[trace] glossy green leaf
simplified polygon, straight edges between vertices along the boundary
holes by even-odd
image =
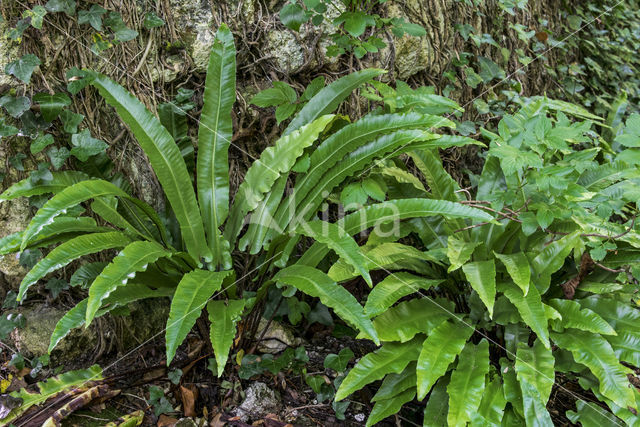
[[[427,297],[423,297],[404,301],[393,307],[388,309],[373,320],[373,324],[381,341],[396,341],[405,342],[410,340],[416,335],[420,333],[430,334],[433,330],[452,315],[454,308],[452,303],[441,300],[433,300]]]
[[[494,259],[486,261],[479,261],[468,263],[462,266],[463,271],[472,288],[477,292],[480,298],[487,308],[489,312],[490,316],[492,316],[496,293],[496,273]]]
[[[441,283],[442,280],[427,279],[405,272],[398,272],[387,276],[384,280],[377,284],[369,294],[365,306],[365,312],[370,318],[386,312],[388,308],[401,298],[421,290],[426,290]]]
[[[608,425],[624,425],[621,421],[613,415],[594,403],[584,401],[581,399],[576,402],[577,412],[571,411],[566,412],[567,417],[574,423],[578,423],[583,427],[598,427]]]
[[[455,360],[457,355],[463,350],[466,342],[471,336],[474,331],[473,326],[467,324],[465,320],[446,320],[434,329],[424,342],[419,356],[416,370],[417,374],[417,381],[418,399],[422,400],[438,379],[446,373],[450,364]]]
[[[149,265],[164,257],[169,257],[173,254],[155,242],[141,241],[137,241],[126,246],[99,275],[90,286],[86,314],[86,324],[89,325],[105,299],[115,290],[119,287],[127,285],[128,281],[135,278],[137,272],[145,271]]]
[[[22,300],[28,288],[49,273],[63,267],[79,257],[99,252],[107,249],[120,248],[125,246],[131,242],[131,238],[119,232],[106,232],[104,233],[95,233],[83,235],[74,238],[63,243],[54,249],[45,257],[41,260],[29,271],[20,284],[20,289],[18,295],[18,300]]]
[[[230,219],[225,228],[225,237],[231,242],[235,239],[241,228],[246,214],[258,207],[279,177],[288,174],[298,158],[302,155],[305,148],[311,145],[334,117],[333,115],[325,115],[289,134],[280,138],[275,145],[264,150],[259,159],[254,162],[247,172],[243,181],[238,189],[233,206],[231,210]]]
[[[371,278],[367,269],[364,255],[361,253],[360,248],[353,238],[348,234],[337,224],[327,222],[327,221],[316,220],[300,224],[297,228],[296,232],[312,238],[316,241],[324,244],[331,249],[337,254],[346,262],[355,268],[370,286],[372,286]]]
[[[347,98],[351,93],[354,90],[364,83],[385,72],[384,70],[374,69],[366,69],[349,74],[339,79],[320,90],[302,109],[294,118],[284,132],[285,136],[300,128],[312,122],[323,115],[333,112],[343,100]]]
[[[532,348],[525,343],[518,343],[515,365],[515,370],[522,394],[523,400],[524,414],[528,425],[537,426],[554,426],[549,414],[546,409],[555,379],[555,372],[554,367],[555,359],[550,349],[546,348],[540,340],[536,340]]]
[[[491,425],[492,426],[500,426],[502,420],[506,402],[500,377],[496,377],[491,381],[487,381],[480,405],[476,413],[471,418],[471,426],[476,427]]]
[[[218,300],[208,302],[207,308],[210,324],[210,339],[214,352],[218,370],[217,370],[219,378],[222,374],[227,361],[229,352],[236,334],[236,325],[244,309],[245,304],[245,300],[230,300],[227,302]]]
[[[400,373],[394,373],[386,375],[374,397],[370,400],[373,402],[389,399],[411,388],[414,388],[416,384],[416,380],[415,363],[411,363]]]
[[[13,75],[24,83],[29,84],[31,76],[36,67],[42,64],[38,57],[32,54],[27,54],[22,56],[22,57],[11,62],[6,65],[4,70],[6,74]]]
[[[467,242],[454,236],[449,236],[447,243],[447,255],[449,259],[450,265],[447,271],[451,272],[456,270],[465,264],[471,257],[475,248],[481,244],[481,242]]]
[[[348,291],[334,282],[331,278],[321,271],[311,267],[299,265],[293,265],[280,271],[274,276],[273,280],[279,283],[292,286],[310,296],[319,298],[323,304],[333,309],[337,315],[363,333],[368,338],[379,344],[379,340],[376,332],[370,320],[365,316],[363,307],[358,302]]]
[[[229,212],[229,177],[228,150],[233,131],[231,115],[231,111],[236,98],[236,71],[235,48],[232,33],[224,23],[218,31],[210,54],[204,93],[204,104],[201,112],[198,137],[197,176],[198,199],[210,248],[214,257],[214,262],[227,268],[231,267],[229,243],[224,240],[219,229],[224,222]]]
[[[221,288],[224,279],[231,273],[230,271],[216,272],[196,269],[186,274],[179,283],[172,300],[165,333],[167,364],[169,366],[174,357],[178,347],[186,337],[200,315],[203,308],[211,297]]]
[[[552,332],[551,338],[560,348],[570,351],[576,362],[586,365],[599,381],[599,392],[606,397],[622,407],[631,407],[637,410],[635,399],[626,375],[631,372],[628,368],[624,367],[619,363],[613,350],[608,342],[599,335],[573,329],[568,329],[562,334]]]
[[[85,180],[89,179],[88,175],[82,172],[74,171],[62,171],[60,172],[52,172],[53,179],[44,182],[34,183],[28,178],[20,181],[14,184],[4,191],[0,196],[0,202],[14,199],[18,197],[27,197],[49,193],[56,193],[64,189],[69,186]]]
[[[402,199],[388,201],[367,206],[341,219],[339,223],[350,236],[370,228],[395,221],[399,221],[404,219],[437,216],[442,215],[446,217],[478,219],[484,221],[493,219],[492,217],[483,211],[460,204],[442,200],[420,199]],[[304,253],[299,263],[316,266],[329,251],[319,244],[315,244]]]
[[[423,427],[440,427],[447,426],[447,417],[449,410],[448,404],[449,398],[446,391],[449,381],[449,375],[446,375],[438,380],[431,392],[424,410]]]
[[[514,282],[522,291],[524,295],[527,295],[529,288],[531,276],[531,270],[525,254],[521,252],[510,254],[499,254],[494,252],[494,254],[506,268],[510,276]]]
[[[557,310],[562,315],[562,326],[568,328],[572,328],[604,335],[617,335],[615,330],[601,317],[593,311],[587,308],[582,308],[579,302],[565,299],[552,299],[547,303]]]
[[[418,357],[423,339],[422,337],[416,337],[415,339],[406,343],[387,343],[377,350],[362,357],[341,383],[336,393],[335,400],[340,401],[354,392],[361,389],[366,385],[374,381],[381,379],[386,375],[392,373],[401,373],[410,362],[414,361]]]
[[[515,305],[523,320],[537,335],[546,348],[550,348],[548,322],[543,304],[540,295],[535,287],[530,287],[527,296],[523,295],[522,290],[512,283],[504,283],[502,291],[512,304]]]
[[[460,354],[456,368],[452,372],[450,381],[447,390],[449,397],[449,410],[447,419],[449,426],[465,426],[471,419],[474,413],[476,413],[480,405],[485,387],[485,377],[489,370],[489,344],[486,339],[482,339],[478,345],[468,342]]]
[[[366,423],[366,427],[374,425],[388,416],[398,413],[404,404],[414,399],[416,393],[415,389],[412,388],[388,399],[376,401]]]
[[[150,113],[139,100],[134,97],[122,87],[103,75],[96,74],[90,84],[96,87],[107,102],[114,107],[123,121],[129,126],[148,158],[180,225],[181,234],[185,242],[187,250],[194,260],[198,261],[202,258],[211,259],[210,251],[206,243],[203,223],[189,175],[181,153],[172,137],[155,116]]]

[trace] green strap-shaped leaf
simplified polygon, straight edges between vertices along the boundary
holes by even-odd
[[[423,339],[422,337],[416,337],[415,339],[406,343],[389,343],[385,344],[379,349],[362,357],[341,383],[336,393],[335,400],[339,401],[372,382],[378,380],[391,373],[399,373],[403,371],[409,363],[414,361],[418,357]]]
[[[325,245],[336,252],[343,260],[355,268],[370,286],[372,286],[371,278],[367,269],[365,259],[358,245],[353,238],[342,229],[339,225],[319,220],[307,222],[301,224],[297,227],[296,232],[312,238],[316,241]]]
[[[217,365],[218,378],[222,375],[227,361],[229,352],[236,334],[236,324],[240,318],[245,305],[245,300],[230,300],[227,302],[219,300],[211,301],[206,305],[210,323],[210,339],[214,352]]]
[[[165,334],[166,346],[167,366],[171,363],[178,347],[186,337],[189,332],[194,325],[202,310],[214,293],[220,289],[224,280],[232,271],[216,272],[196,269],[186,274],[179,283],[172,300]]]
[[[541,300],[540,294],[535,286],[531,286],[526,296],[523,294],[521,289],[517,287],[512,283],[501,283],[503,293],[518,310],[523,320],[537,335],[546,348],[550,348],[548,324],[544,306]]]
[[[219,228],[226,218],[229,210],[229,179],[228,150],[233,131],[232,127],[231,110],[236,98],[236,71],[235,48],[232,33],[224,23],[218,30],[209,58],[204,95],[204,102],[201,114],[198,135],[197,177],[198,199],[208,239],[209,246],[212,251],[215,263],[230,268],[231,262],[229,251],[229,243],[224,240]]]
[[[640,332],[619,331],[617,335],[613,336],[609,335],[605,337],[614,350],[616,357],[620,360],[631,364],[634,366],[640,366],[640,346]]]
[[[561,323],[563,327],[572,328],[604,335],[617,335],[616,331],[600,316],[593,311],[587,308],[582,308],[579,302],[571,300],[561,299],[551,299],[548,304],[557,310],[561,314],[562,318]]]
[[[454,308],[453,304],[445,300],[437,301],[426,298],[415,298],[408,301],[404,301],[389,309],[373,320],[373,324],[381,341],[396,341],[405,342],[410,340],[416,335],[420,333],[429,334],[446,319],[450,318]]]
[[[637,332],[640,321],[640,311],[627,303],[601,295],[595,295],[579,300],[580,305],[593,311],[600,316],[619,333],[622,331]]]
[[[194,260],[199,261],[202,257],[206,260],[211,260],[211,254],[206,242],[204,228],[191,180],[181,153],[173,138],[156,117],[147,110],[143,104],[121,86],[103,75],[95,73],[91,84],[96,88],[109,104],[113,106],[123,121],[129,126],[148,158],[180,225],[180,228],[187,250]]]
[[[82,172],[74,171],[67,171],[55,172],[51,172],[53,177],[51,180],[33,183],[30,177],[16,183],[11,186],[0,195],[0,202],[14,199],[18,197],[27,197],[49,193],[56,193],[73,184],[89,179],[88,175]]]
[[[466,324],[464,320],[446,320],[436,327],[424,342],[419,356],[416,370],[417,374],[417,381],[418,399],[422,400],[426,395],[437,380],[447,372],[449,366],[464,347],[466,342],[470,337],[474,331],[474,327]]]
[[[138,241],[130,244],[123,249],[104,269],[91,285],[89,289],[88,303],[86,313],[86,325],[89,325],[103,302],[116,288],[126,285],[128,281],[134,278],[137,272],[146,270],[149,264],[156,262],[160,258],[165,257],[169,257],[173,254],[155,242],[142,241]]]
[[[33,237],[27,248],[34,248],[48,246],[58,242],[65,241],[84,233],[113,231],[113,229],[108,227],[99,227],[93,218],[89,217],[72,217],[64,216],[62,217],[56,217],[53,222],[44,226],[38,235]],[[0,239],[0,256],[9,253],[19,252],[25,231],[21,231],[10,235]]]
[[[388,242],[377,245],[367,246],[360,247],[365,261],[365,265],[368,270],[381,270],[385,271],[396,270],[408,270],[432,277],[438,275],[437,271],[429,263],[441,261],[440,253],[431,254],[429,251],[423,252],[411,246],[393,242]],[[351,266],[340,258],[329,270],[328,275],[333,279],[338,282],[347,280],[357,276],[357,272]]]
[[[400,373],[395,375],[395,373],[386,375],[374,397],[370,400],[373,402],[389,399],[411,388],[415,388],[416,380],[415,363],[411,363]]]
[[[580,425],[584,427],[594,427],[620,425],[624,425],[624,423],[613,415],[604,410],[603,408],[593,403],[582,400],[578,400],[576,403],[577,412],[571,411],[566,411],[567,418],[577,425]]]
[[[253,255],[258,254],[263,247],[263,243],[267,235],[271,231],[270,227],[277,226],[274,217],[282,198],[288,179],[288,175],[282,175],[275,182],[271,190],[267,195],[265,200],[252,212],[249,227],[247,231],[241,238],[238,245],[239,250],[243,251],[249,247],[249,252]],[[278,230],[279,234],[283,230]]]
[[[420,199],[402,199],[388,201],[367,206],[353,213],[348,215],[338,222],[350,236],[380,224],[407,219],[442,215],[447,217],[476,219],[483,221],[490,221],[494,218],[483,211],[460,204],[442,200]],[[305,265],[316,266],[327,255],[328,249],[317,243],[306,251],[298,262]]]
[[[121,287],[112,292],[110,296],[105,299],[103,306],[96,314],[95,317],[99,317],[119,307],[125,306],[132,302],[143,299],[165,297],[173,294],[173,289],[169,287],[167,288],[152,289],[145,285],[137,283],[131,283],[125,287]],[[51,337],[48,352],[50,354],[59,342],[73,329],[78,328],[85,324],[86,312],[88,299],[85,298],[65,314],[57,323]]]
[[[414,387],[401,393],[391,398],[377,401],[374,405],[366,423],[367,427],[374,425],[388,416],[398,413],[404,404],[414,399],[416,392]]]
[[[282,202],[274,217],[274,221],[280,229],[284,229],[296,214],[307,195],[318,183],[327,171],[334,166],[348,154],[370,142],[381,135],[404,129],[425,129],[437,125],[442,119],[441,117],[414,113],[407,114],[391,114],[366,116],[356,122],[345,126],[320,143],[310,156],[310,166],[308,171],[297,180],[293,193]],[[452,122],[445,122],[442,126],[454,126]],[[276,233],[270,232],[271,239]]]
[[[369,294],[365,306],[365,313],[371,318],[387,311],[388,308],[401,298],[407,295],[417,292],[421,289],[426,290],[441,283],[442,280],[427,279],[405,272],[398,272],[388,276],[381,282],[377,284]]]
[[[481,427],[489,425],[494,426],[500,426],[503,417],[504,409],[507,403],[504,396],[503,387],[499,376],[490,381],[487,381],[481,402],[476,414],[471,417],[471,426],[476,427]]]
[[[67,187],[55,195],[42,206],[37,212],[26,229],[23,238],[21,250],[30,242],[32,238],[40,233],[46,225],[53,223],[54,219],[58,216],[66,214],[67,210],[89,199],[98,197],[114,195],[114,196],[129,197],[124,191],[107,181],[99,180],[82,181]]]
[[[457,195],[456,191],[460,189],[457,183],[445,170],[442,165],[442,162],[436,150],[417,150],[409,153],[409,155],[418,169],[424,177],[429,187],[429,190],[434,199],[453,201],[459,201],[461,196]]]
[[[284,174],[288,175],[291,169],[307,147],[311,145],[334,117],[333,115],[324,115],[295,131],[280,138],[275,145],[264,150],[259,159],[254,162],[247,172],[243,181],[239,186],[231,212],[229,221],[225,228],[225,236],[231,243],[235,240],[242,226],[246,214],[255,209],[271,189],[276,181]]]
[[[447,388],[447,392],[449,396],[449,410],[447,418],[448,426],[466,426],[467,423],[477,411],[480,405],[485,387],[485,379],[486,375],[489,371],[489,345],[487,339],[482,339],[478,345],[468,342],[460,354],[457,366],[451,375],[451,379]]]
[[[525,343],[518,343],[515,365],[515,370],[522,394],[525,419],[526,419],[527,425],[550,426],[554,425],[546,408],[546,404],[549,399],[555,379],[555,372],[554,367],[555,359],[550,349],[546,348],[540,340],[536,340],[532,348]]]
[[[447,426],[447,417],[449,409],[448,405],[449,399],[446,390],[450,379],[448,374],[439,379],[432,390],[424,410],[423,427],[440,427]]]
[[[552,332],[551,337],[555,344],[562,348],[571,352],[576,362],[580,363],[588,367],[598,380],[600,393],[623,408],[630,407],[637,410],[634,395],[626,375],[631,372],[628,368],[622,366],[618,361],[613,350],[608,342],[599,335],[573,329],[567,329],[563,334]]]
[[[549,244],[532,260],[532,266],[539,275],[550,275],[560,269],[564,264],[565,259],[580,242],[579,232],[575,232]]]
[[[314,268],[300,265],[293,265],[280,271],[274,276],[273,280],[280,283],[292,286],[310,296],[319,298],[323,304],[333,309],[337,315],[360,331],[368,338],[379,344],[379,340],[376,332],[370,320],[365,316],[363,307],[358,302],[347,290],[340,286],[328,276],[324,273]]]
[[[109,249],[124,247],[131,242],[131,238],[120,232],[107,232],[82,235],[63,243],[54,249],[45,257],[38,262],[27,274],[21,282],[17,299],[22,300],[28,288],[49,273],[53,271],[61,268],[78,258],[87,255]]]
[[[472,288],[477,292],[480,298],[487,308],[491,317],[493,314],[493,307],[495,302],[496,290],[496,278],[495,264],[493,259],[486,261],[479,261],[468,263],[462,266],[463,271]]]
[[[293,119],[285,130],[283,135],[287,135],[300,128],[310,123],[325,114],[331,113],[338,107],[340,103],[350,95],[352,91],[368,81],[381,74],[385,73],[385,70],[375,69],[366,69],[349,74],[339,79],[320,90],[302,109]]]
[[[450,262],[450,265],[447,271],[451,272],[456,270],[465,264],[471,257],[475,248],[481,244],[481,242],[467,242],[463,239],[459,239],[454,236],[449,236],[447,243],[447,256]]]
[[[118,204],[118,199],[115,197],[102,197],[94,200],[91,204],[91,208],[95,214],[99,215],[102,218],[115,226],[138,235],[145,239],[151,239],[153,238],[152,234],[147,234],[140,231],[131,224],[117,210]]]
[[[502,263],[506,267],[507,271],[514,282],[522,291],[524,295],[527,295],[529,288],[531,276],[531,269],[528,261],[524,253],[520,252],[511,254],[499,254],[494,252],[494,254]]]

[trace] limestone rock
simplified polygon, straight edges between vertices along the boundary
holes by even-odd
[[[270,389],[265,383],[259,382],[255,382],[248,387],[245,391],[246,397],[239,407],[235,409],[236,415],[240,417],[243,422],[251,420],[263,419],[268,413],[278,413],[281,409],[281,399],[278,393]]]
[[[296,339],[291,331],[276,321],[271,321],[265,333],[257,347],[257,350],[262,353],[276,354],[282,352],[288,347],[292,347],[300,344],[299,340]],[[257,337],[261,336],[267,324],[267,320],[261,318],[256,336]]]
[[[18,351],[27,357],[36,357],[47,353],[50,337],[57,323],[66,311],[62,309],[45,305],[36,305],[27,307],[21,307],[17,310],[22,314],[25,320],[25,326],[14,330],[10,336],[12,343]],[[94,328],[79,328],[74,330],[64,339],[58,345],[51,355],[53,364],[65,361],[72,361],[86,358],[86,354],[94,350],[98,342],[98,337]]]
[[[303,48],[294,35],[289,29],[283,30],[274,30],[268,33],[264,49],[264,54],[272,59],[278,70],[284,73],[290,73],[303,65],[305,60],[304,55]]]

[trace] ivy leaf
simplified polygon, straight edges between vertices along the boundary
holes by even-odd
[[[40,152],[45,148],[50,145],[54,143],[54,137],[50,134],[41,134],[31,143],[30,148],[32,154],[36,154]]]
[[[38,93],[33,96],[33,100],[40,105],[41,112],[43,117],[47,122],[51,122],[56,119],[64,107],[70,105],[71,101],[67,95],[63,93],[57,93],[52,95],[48,93]]]
[[[344,12],[334,20],[334,25],[338,25],[343,24],[345,30],[353,37],[360,37],[365,31],[368,26],[375,26],[375,21],[374,17],[365,13],[360,11],[355,12]]]
[[[66,133],[73,134],[78,133],[78,126],[84,118],[83,114],[78,114],[66,109],[61,112],[59,117],[63,124],[63,129]]]
[[[92,156],[104,152],[108,146],[105,142],[92,137],[88,129],[83,129],[80,133],[72,135],[71,141],[74,146],[69,153],[81,161],[85,161]]]
[[[46,163],[39,163],[38,168],[30,173],[29,178],[32,184],[37,184],[43,181],[50,181],[53,179],[53,175],[49,170],[49,165]]]
[[[27,158],[27,156],[23,153],[18,153],[15,155],[8,159],[10,163],[16,170],[20,171],[24,171],[24,167],[22,163],[23,160]]]
[[[302,7],[297,4],[287,3],[281,10],[279,15],[281,21],[286,27],[295,31],[299,31],[301,24],[302,24],[308,21],[309,17],[302,8]]]
[[[30,25],[37,29],[42,29],[43,19],[47,12],[45,8],[40,5],[36,5],[30,10],[25,10],[22,15],[23,18],[30,18]]]
[[[76,8],[76,4],[75,0],[49,0],[45,5],[46,10],[50,12],[63,12],[70,16],[74,16]]]
[[[161,19],[158,15],[153,12],[147,12],[144,17],[143,26],[148,29],[165,25],[165,21]]]
[[[69,150],[65,147],[60,148],[52,147],[46,152],[55,170],[57,170],[62,167],[67,158],[70,156]]]
[[[9,95],[5,95],[0,98],[0,106],[3,106],[9,115],[15,118],[22,116],[22,114],[30,108],[31,102],[28,98],[23,96],[17,97]]]
[[[138,36],[138,32],[127,27],[122,18],[120,14],[116,12],[110,12],[104,22],[114,33],[114,37],[115,41],[121,42],[125,42],[133,39]]]
[[[45,288],[50,291],[53,299],[55,300],[62,291],[68,289],[70,285],[66,281],[56,278],[50,280],[45,284]]]
[[[67,86],[67,90],[73,95],[75,95],[92,81],[94,75],[86,71],[82,70],[75,67],[73,67],[66,72],[66,77],[68,82]]]
[[[505,73],[503,69],[493,61],[485,57],[480,57],[477,59],[480,67],[480,72],[478,73],[484,82],[487,83],[495,79],[505,79]]]
[[[102,17],[107,11],[99,5],[93,4],[89,10],[83,10],[78,12],[78,24],[89,24],[97,31],[102,31]]]
[[[327,355],[324,361],[324,367],[335,371],[340,373],[345,371],[349,362],[354,356],[354,354],[352,350],[348,348],[344,348],[337,354],[331,354]]]
[[[26,84],[29,84],[31,76],[35,68],[39,66],[41,62],[38,57],[32,54],[26,54],[20,58],[7,64],[5,68],[5,73],[14,76]]]
[[[18,134],[19,130],[15,127],[10,125],[5,124],[5,119],[4,117],[0,117],[0,138],[2,137],[6,137]]]
[[[19,264],[29,269],[36,265],[42,257],[42,252],[38,249],[26,249],[20,253],[19,258]]]

